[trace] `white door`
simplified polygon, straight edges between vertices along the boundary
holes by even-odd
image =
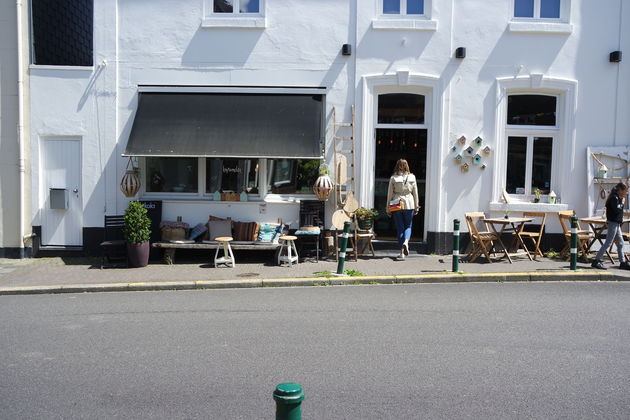
[[[41,144],[42,158],[42,184],[44,196],[42,213],[42,246],[82,246],[82,217],[81,178],[81,142],[76,139],[44,139]],[[51,201],[51,192],[54,188],[54,196]]]

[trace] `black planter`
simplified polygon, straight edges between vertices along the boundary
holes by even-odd
[[[372,229],[374,221],[374,219],[370,218],[366,218],[368,219],[357,219],[358,228],[361,230],[368,230]]]
[[[146,242],[138,244],[127,244],[128,264],[129,268],[135,268],[144,267],[148,265],[149,256],[150,250],[149,242]]]

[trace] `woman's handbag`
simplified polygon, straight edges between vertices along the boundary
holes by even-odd
[[[392,212],[402,210],[402,200],[400,199],[396,200],[393,200],[388,203],[387,210],[388,212]]]

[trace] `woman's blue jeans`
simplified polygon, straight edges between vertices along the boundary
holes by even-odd
[[[623,250],[624,242],[621,229],[620,224],[612,221],[607,221],[607,234],[606,239],[604,243],[601,247],[597,254],[596,259],[597,261],[601,261],[605,252],[612,244],[614,240],[617,246],[617,250],[620,263],[624,263],[625,259]]]
[[[410,239],[411,235],[412,226],[412,222],[414,210],[400,210],[392,213],[394,220],[396,225],[399,248],[402,248],[405,241]]]

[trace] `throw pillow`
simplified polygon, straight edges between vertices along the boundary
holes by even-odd
[[[211,240],[216,240],[217,237],[232,237],[231,221],[227,220],[219,221],[221,220],[212,220],[208,222],[209,230],[209,236]]]

